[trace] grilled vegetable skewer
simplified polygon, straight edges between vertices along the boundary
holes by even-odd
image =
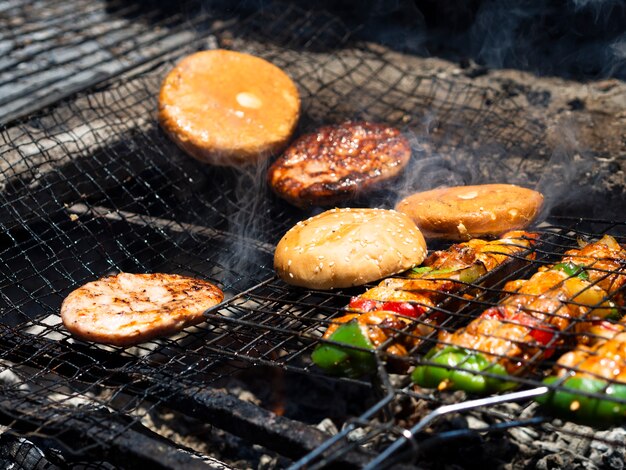
[[[556,374],[547,378],[544,382],[548,385],[556,384],[559,388],[537,399],[539,402],[553,409],[556,413],[588,422],[610,422],[623,421],[626,416],[626,334],[624,325],[616,325],[616,330],[620,331],[611,339],[600,341],[592,348],[581,346],[567,353],[560,358],[556,367]],[[589,396],[589,394],[599,394],[606,397]]]
[[[442,315],[434,308],[447,294],[460,291],[464,287],[517,255],[527,251],[536,239],[536,235],[514,230],[493,241],[476,239],[454,245],[447,250],[434,252],[425,260],[422,267],[407,271],[407,278],[392,278],[382,281],[379,285],[352,299],[347,308],[351,313],[334,320],[322,337],[326,340],[345,345],[326,343],[320,344],[312,355],[313,362],[325,371],[338,375],[357,376],[374,370],[375,362],[372,354],[366,351],[375,349],[386,343],[385,353],[397,356],[406,356],[409,350],[417,345],[422,337],[432,332],[434,328],[442,319]]]
[[[581,335],[575,349],[566,353],[558,360],[554,370],[554,374],[545,380],[546,385],[554,385],[559,388],[537,399],[541,403],[549,407],[557,413],[580,421],[609,423],[623,421],[626,416],[626,325],[622,320],[619,324],[605,321],[587,325],[586,331]],[[588,270],[590,278],[594,279],[597,284],[617,293],[614,300],[623,307],[626,282],[626,249],[621,247],[612,238],[605,241],[617,255],[614,259],[601,258]],[[590,260],[584,260],[585,263],[591,265]]]
[[[619,276],[607,276],[605,271],[597,272],[598,266],[613,271],[624,265],[626,253],[610,236],[599,241],[566,253],[561,262],[534,275],[528,280],[520,280],[507,283],[504,290],[517,293],[506,298],[496,307],[489,308],[467,326],[453,333],[441,332],[440,343],[425,357],[433,364],[417,366],[412,375],[413,381],[422,386],[443,389],[459,389],[477,393],[483,393],[506,390],[516,385],[506,377],[518,374],[524,369],[552,356],[556,348],[565,344],[564,336],[555,334],[569,328],[574,321],[584,320],[574,325],[578,330],[589,330],[594,324],[618,316],[618,310],[615,302],[606,298],[620,287]]]

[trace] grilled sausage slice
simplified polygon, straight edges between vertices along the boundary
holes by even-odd
[[[203,280],[172,274],[139,274],[121,273],[88,283],[70,293],[63,303],[61,309],[61,316],[64,326],[75,336],[84,340],[120,346],[129,346],[177,332],[188,326],[199,323],[204,319],[203,312],[223,300],[223,292],[211,283]]]
[[[339,125],[323,127],[313,133],[302,136],[277,159],[269,169],[268,176],[270,185],[279,196],[298,207],[305,207],[314,205],[329,206],[353,197],[397,176],[409,162],[411,152],[408,140],[396,129],[384,125],[365,122],[347,122]]]

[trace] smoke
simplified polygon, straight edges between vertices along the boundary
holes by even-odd
[[[618,64],[621,58],[610,54],[611,48],[620,43],[619,36],[624,30],[626,22],[626,3],[612,0],[572,0],[568,2],[504,1],[487,0],[480,3],[475,19],[468,31],[467,37],[469,46],[466,50],[475,61],[491,68],[519,68],[546,75],[560,75],[575,78],[595,78],[625,73]]]
[[[611,44],[609,49],[610,55],[607,69],[603,72],[605,76],[626,76],[626,33],[624,33]]]
[[[346,22],[366,24],[358,33],[366,39],[381,42],[396,49],[420,55],[433,55],[459,62],[471,60],[488,68],[516,68],[543,75],[551,75],[577,79],[593,79],[611,77],[626,78],[623,51],[626,20],[626,3],[622,0],[555,0],[547,1],[523,0],[398,0],[390,2],[372,0],[364,2],[354,2],[351,10],[343,6],[341,12]]]
[[[542,169],[541,177],[536,188],[545,196],[544,213],[548,213],[556,206],[568,202],[572,202],[572,198],[581,195],[580,186],[583,180],[587,179],[593,165],[591,156],[586,153],[583,146],[579,143],[577,136],[578,132],[576,127],[573,123],[565,121],[550,130],[549,138],[553,151],[549,160]],[[584,212],[584,206],[593,201],[580,201],[578,213]]]
[[[520,67],[528,67],[528,61],[524,54],[520,54],[520,50],[530,47],[527,43],[528,37],[521,36],[520,31],[528,20],[536,16],[540,10],[539,2],[522,2],[511,0],[487,1],[481,4],[476,15],[476,19],[469,31],[469,36],[471,48],[470,52],[475,58],[476,62],[485,64],[492,68],[501,68],[513,63],[518,63]]]
[[[312,4],[303,0],[290,0],[305,9],[327,10],[341,17],[350,30],[367,40],[383,43],[399,50],[421,55],[435,55],[455,61],[471,60],[489,68],[517,68],[543,75],[553,75],[579,79],[592,79],[609,77],[626,78],[626,65],[624,61],[624,39],[626,20],[626,1],[622,0],[420,0],[323,0]],[[247,14],[261,11],[271,5],[271,0],[239,0],[235,2],[220,1],[210,3],[212,8],[221,8],[229,12],[237,11]]]
[[[625,9],[623,0],[569,0],[568,3],[576,12],[587,12],[591,14],[595,23],[607,22],[605,21],[614,14],[618,14]]]
[[[264,240],[272,229],[267,225],[272,223],[270,211],[271,204],[266,183],[266,177],[268,162],[262,162],[257,165],[248,166],[234,170],[237,174],[235,180],[235,184],[232,204],[227,208],[228,224],[228,233],[233,235],[227,255],[219,261],[233,273],[256,278],[258,273],[251,273],[249,270],[270,267],[274,248],[272,244]]]

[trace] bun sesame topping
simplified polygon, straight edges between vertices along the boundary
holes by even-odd
[[[414,223],[405,215],[393,210],[377,209],[333,209],[298,223],[283,236],[275,251],[274,266],[279,276],[287,283],[303,287],[318,289],[328,289],[361,285],[401,272],[421,263],[426,255],[426,244],[420,231]]]

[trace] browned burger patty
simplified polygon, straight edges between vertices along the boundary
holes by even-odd
[[[384,125],[365,122],[347,122],[339,125],[323,127],[313,133],[305,135],[296,140],[270,167],[268,177],[270,185],[278,195],[296,206],[303,207],[313,205],[328,206],[347,199],[397,176],[408,163],[411,153],[409,142],[398,130]]]

